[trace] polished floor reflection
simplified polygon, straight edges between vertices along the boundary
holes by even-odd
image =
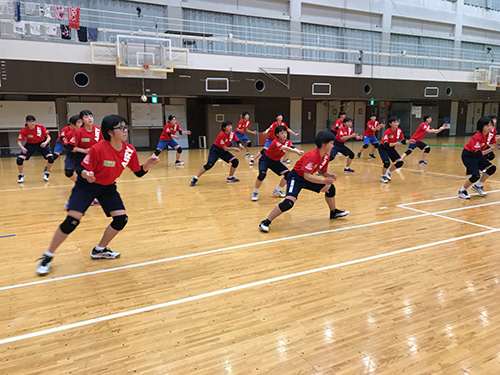
[[[341,374],[500,374],[500,303],[499,238],[500,176],[494,175],[484,184],[488,195],[464,200],[455,197],[466,176],[460,157],[464,138],[430,138],[429,166],[418,166],[420,151],[414,152],[387,185],[380,182],[381,159],[370,160],[367,153],[352,163],[355,174],[343,175],[344,157],[339,157],[328,168],[337,174],[337,207],[351,211],[348,217],[331,221],[323,196],[304,190],[292,210],[273,221],[270,233],[261,233],[257,226],[280,200],[271,194],[280,179],[269,172],[256,202],[250,200],[258,171],[239,154],[238,183],[225,183],[230,166],[221,162],[200,178],[196,186],[189,186],[190,179],[206,161],[207,149],[183,152],[184,167],[174,167],[175,152],[161,153],[161,162],[140,180],[127,170],[117,183],[129,216],[129,224],[110,245],[123,256],[115,260],[92,260],[89,255],[109,221],[98,207],[91,207],[77,229],[57,251],[51,274],[45,278],[35,276],[36,260],[48,245],[55,228],[65,218],[64,204],[73,185],[64,177],[62,160],[57,160],[47,184],[42,179],[44,161],[38,157],[25,163],[26,182],[18,185],[15,158],[0,158],[0,255],[0,366],[2,374]],[[150,153],[139,153],[143,162]]]

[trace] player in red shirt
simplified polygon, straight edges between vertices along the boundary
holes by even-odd
[[[430,152],[430,147],[422,141],[427,133],[432,133],[436,134],[441,132],[444,128],[444,126],[437,129],[433,129],[430,125],[432,121],[432,117],[429,115],[424,115],[423,119],[424,121],[419,126],[411,138],[414,142],[409,144],[408,150],[400,157],[403,159],[407,156],[411,154],[416,147],[420,148],[423,152],[419,165],[429,165],[425,160],[426,155]]]
[[[331,151],[330,156],[330,161],[334,159],[337,154],[340,153],[347,157],[346,165],[344,169],[344,173],[354,173],[355,171],[350,168],[354,155],[353,151],[346,146],[345,143],[348,139],[361,139],[361,136],[353,132],[352,127],[352,119],[346,116],[343,121],[343,126],[339,127],[337,132],[335,136],[334,146]]]
[[[295,136],[299,136],[299,133],[297,133],[288,128],[288,126],[282,121],[284,116],[280,113],[276,113],[276,121],[269,126],[262,134],[267,134],[266,142],[262,150],[258,153],[250,160],[249,165],[254,165],[254,163],[259,157],[265,153],[271,143],[276,137],[274,133],[276,127],[281,125],[285,127],[288,133],[292,134]],[[285,153],[284,158],[284,163],[289,163],[292,161],[287,158],[287,153]]]
[[[300,156],[304,154],[304,151],[296,149],[292,144],[292,143],[287,137],[288,133],[284,126],[278,126],[275,130],[275,134],[277,138],[272,141],[269,147],[259,160],[259,176],[256,178],[254,191],[251,198],[252,201],[258,201],[258,191],[264,179],[266,178],[267,170],[270,169],[278,176],[283,176],[277,188],[272,191],[272,194],[282,198],[286,196],[281,190],[285,186],[287,177],[289,173],[288,168],[283,164],[280,161],[286,151],[295,152]]]
[[[250,148],[252,144],[249,138],[245,135],[245,131],[255,135],[257,134],[257,131],[253,131],[249,129],[250,125],[249,117],[251,117],[247,111],[244,111],[241,116],[242,117],[238,123],[235,132],[240,141],[245,145],[246,152],[245,157],[251,157],[250,152]]]
[[[340,111],[338,117],[338,118],[332,127],[331,130],[335,137],[337,134],[338,130],[342,125],[343,127],[344,120],[346,116],[346,112],[342,111]]]
[[[105,141],[96,144],[90,148],[81,165],[77,167],[78,178],[72,190],[66,219],[60,224],[53,237],[49,248],[43,255],[37,269],[38,275],[45,275],[49,273],[54,253],[67,237],[78,225],[81,219],[93,200],[97,197],[106,216],[112,217],[112,221],[105,230],[97,246],[92,249],[91,259],[109,259],[118,258],[121,254],[110,250],[107,246],[114,237],[125,227],[128,219],[124,205],[116,187],[116,180],[127,166],[139,177],[145,175],[151,166],[159,162],[157,155],[151,155],[143,165],[139,164],[137,153],[134,147],[126,142],[128,135],[128,129],[124,118],[117,115],[110,115],[103,119],[101,127]]]
[[[168,122],[165,126],[162,132],[156,149],[154,154],[158,156],[164,148],[169,146],[177,151],[176,157],[175,166],[181,166],[185,163],[179,160],[182,152],[182,147],[175,141],[171,138],[180,139],[179,137],[174,134],[178,131],[180,135],[186,134],[191,135],[191,130],[182,131],[179,124],[176,121],[176,117],[171,114],[168,118]]]
[[[367,122],[365,132],[364,130],[363,137],[364,143],[360,150],[356,155],[359,159],[364,149],[368,148],[370,143],[373,146],[370,154],[369,155],[370,158],[374,159],[376,158],[374,154],[376,148],[378,148],[379,144],[378,140],[375,135],[376,131],[386,126],[384,124],[380,124],[376,119],[376,115],[373,113],[370,117],[370,121]]]
[[[383,163],[381,179],[381,183],[387,183],[391,180],[390,173],[396,169],[402,167],[404,163],[401,157],[395,147],[400,144],[406,144],[407,142],[404,137],[403,131],[399,127],[399,120],[394,116],[388,119],[389,127],[384,133],[381,144],[378,149],[381,159]],[[390,161],[395,162],[391,167]],[[409,143],[415,142],[414,140],[410,140]]]
[[[239,152],[239,149],[235,147],[230,147],[233,142],[238,143],[240,148],[243,150],[244,146],[232,130],[232,124],[229,120],[225,120],[222,124],[222,130],[218,135],[209,152],[207,163],[201,167],[197,175],[190,181],[190,185],[193,186],[197,183],[199,178],[207,171],[211,169],[217,161],[220,158],[226,162],[231,164],[229,175],[226,180],[226,182],[239,182],[239,179],[234,177],[234,173],[240,161],[228,151],[232,151]]]
[[[470,187],[481,196],[486,196],[487,194],[483,189],[483,184],[490,176],[494,174],[496,170],[496,166],[492,165],[490,161],[484,157],[489,153],[498,150],[500,146],[497,142],[488,146],[488,136],[493,127],[491,118],[487,116],[482,116],[477,123],[477,132],[465,146],[462,152],[462,161],[466,168],[466,174],[471,176],[465,183],[458,193],[458,197],[465,199],[470,199],[467,189]],[[480,171],[485,171],[481,176]]]
[[[73,115],[69,120],[69,124],[63,128],[56,142],[55,154],[55,158],[59,156],[65,146],[68,145],[70,140],[73,136],[74,132],[80,128],[82,124],[82,121],[79,115]],[[65,175],[74,182],[76,181],[76,175],[74,174],[75,166],[75,156],[73,151],[67,150],[65,161]],[[58,143],[63,146],[58,146]]]
[[[348,215],[349,211],[337,210],[335,203],[335,187],[333,184],[336,179],[336,175],[328,172],[329,154],[333,146],[334,135],[329,131],[320,131],[317,135],[315,141],[317,148],[306,153],[297,161],[292,171],[288,174],[287,181],[287,188],[285,200],[274,208],[265,220],[260,223],[259,229],[264,232],[268,232],[271,222],[283,213],[291,209],[296,201],[301,190],[305,189],[313,191],[317,193],[324,192],[326,201],[330,210],[330,219],[334,219]],[[320,173],[322,177],[316,175],[316,171]]]
[[[489,115],[491,116],[487,116],[491,119],[492,123],[492,129],[488,135],[487,140],[487,144],[489,145],[497,143],[499,139],[499,137],[497,134],[496,126],[497,120],[497,116],[495,115]],[[494,152],[491,152],[484,155],[486,159],[490,161],[494,159],[496,157],[495,156]]]
[[[21,154],[19,154],[16,161],[18,169],[18,183],[24,182],[25,176],[23,172],[23,163],[27,160],[36,152],[39,153],[48,161],[43,174],[43,178],[45,181],[49,181],[49,173],[55,159],[50,149],[49,145],[51,138],[47,129],[43,125],[37,124],[34,115],[28,115],[26,118],[26,123],[24,128],[19,133],[17,144],[21,150]],[[26,140],[24,147],[21,142]]]

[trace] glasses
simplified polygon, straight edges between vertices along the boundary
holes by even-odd
[[[112,128],[115,130],[115,129],[117,130],[126,131],[128,130],[128,126],[122,125],[120,126]]]

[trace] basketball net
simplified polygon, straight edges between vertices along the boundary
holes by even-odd
[[[144,70],[149,70],[150,66],[151,65],[153,64],[147,63],[142,63],[142,66]]]

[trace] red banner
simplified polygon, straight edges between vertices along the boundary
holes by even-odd
[[[80,15],[80,8],[74,7],[69,7],[68,10],[69,27],[73,29],[79,29]]]

